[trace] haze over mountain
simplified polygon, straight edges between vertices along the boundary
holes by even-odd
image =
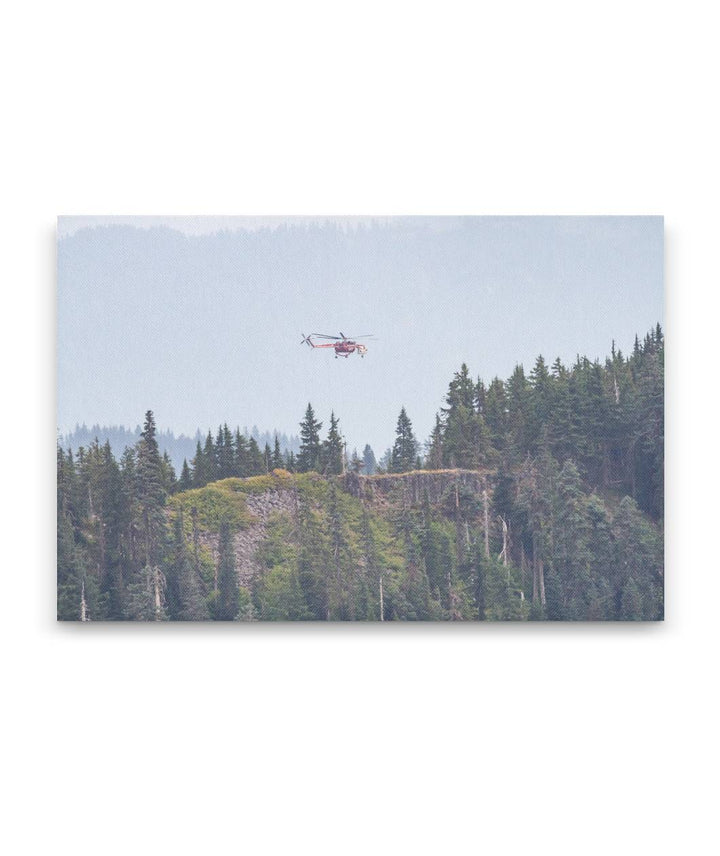
[[[266,228],[255,217],[244,230],[242,218],[224,218],[225,231],[202,233],[202,219],[189,217],[184,231],[135,218],[137,225],[85,225],[74,218],[60,218],[58,253],[58,430],[66,434],[78,423],[135,426],[139,415],[152,408],[160,428],[193,436],[198,426],[260,424],[294,435],[309,400],[326,426],[334,409],[350,448],[370,443],[379,454],[390,444],[399,409],[404,404],[420,439],[428,438],[449,376],[465,361],[475,377],[509,376],[518,359],[529,368],[538,354],[571,362],[578,352],[602,358],[613,340],[625,351],[631,348],[635,333],[663,320],[661,217],[543,218],[467,218],[425,217],[390,219],[327,218],[322,222],[289,219]],[[300,334],[314,332],[377,335],[366,358],[333,359],[332,354],[300,346]]]
[[[80,447],[87,448],[96,440],[102,445],[108,441],[115,456],[119,458],[127,447],[136,445],[141,435],[141,426],[137,424],[133,430],[124,426],[90,425],[76,425],[72,431],[58,436],[58,444],[65,450],[77,451]],[[182,434],[176,435],[171,431],[159,431],[157,437],[158,446],[161,454],[167,453],[176,472],[180,473],[184,461],[191,463],[195,455],[198,441],[204,445],[209,429],[216,437],[216,429],[206,428],[203,432],[200,428],[190,436]],[[254,424],[251,429],[246,426],[239,428],[246,438],[253,437],[262,451],[267,445],[273,448],[276,433],[282,453],[291,452],[297,454],[301,446],[298,436],[271,431],[261,431]]]

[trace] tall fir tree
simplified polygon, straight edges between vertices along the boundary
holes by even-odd
[[[390,464],[390,471],[396,473],[406,472],[416,468],[418,447],[413,431],[412,424],[403,405],[399,415],[396,428],[396,439],[392,450]]]
[[[239,583],[235,565],[235,559],[231,526],[228,520],[223,520],[220,525],[218,548],[218,567],[217,571],[218,591],[215,607],[214,616],[215,620],[229,621],[234,620],[238,617],[239,607]]]
[[[374,452],[370,445],[366,444],[363,451],[363,473],[366,475],[374,475],[377,468],[377,463]]]
[[[308,403],[304,419],[300,426],[300,450],[296,460],[298,472],[307,472],[311,470],[321,471],[322,447],[319,433],[322,427],[322,423],[316,420],[312,405]]]
[[[193,485],[192,475],[186,458],[184,459],[180,477],[178,481],[178,491],[186,491],[191,489]]]
[[[275,433],[274,442],[274,447],[272,457],[272,469],[279,469],[283,468],[284,464],[283,458],[281,450],[279,438],[277,433]]]
[[[144,565],[158,566],[162,559],[164,543],[165,524],[164,509],[167,493],[164,482],[163,464],[159,452],[156,436],[156,427],[152,411],[146,411],[144,426],[137,447],[135,470],[139,511],[139,524],[144,540]]]
[[[330,421],[330,425],[327,438],[323,445],[322,454],[322,462],[323,472],[328,475],[339,474],[343,472],[344,450],[342,437],[339,428],[339,421],[332,411]]]

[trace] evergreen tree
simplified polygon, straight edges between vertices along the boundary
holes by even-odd
[[[350,462],[350,470],[354,473],[359,474],[363,472],[364,466],[364,461],[359,456],[356,448],[354,448],[352,454]]]
[[[228,520],[222,520],[220,527],[218,549],[218,568],[217,572],[218,592],[214,616],[215,620],[229,621],[237,619],[239,610],[239,583],[236,570],[231,528]]]
[[[122,619],[124,611],[124,588],[131,565],[128,533],[132,524],[132,507],[124,490],[121,471],[112,454],[110,445],[107,441],[100,452],[95,484],[95,493],[100,525],[98,541],[101,547],[101,568],[100,591],[102,595],[102,615],[95,614],[95,618],[104,617],[112,619]]]
[[[272,456],[272,469],[280,469],[284,467],[284,463],[280,446],[280,440],[276,432],[274,440],[274,448]]]
[[[363,451],[363,473],[366,475],[374,475],[377,468],[377,462],[373,451],[370,445],[366,444]]]
[[[403,406],[400,412],[396,428],[396,439],[392,450],[390,462],[390,471],[396,473],[406,472],[415,469],[417,454],[417,442],[414,435],[411,422]]]
[[[467,468],[477,468],[487,463],[490,455],[490,433],[478,408],[485,408],[485,393],[483,384],[475,385],[471,380],[467,366],[463,364],[460,371],[453,376],[446,398],[446,406],[442,410],[442,429],[436,422],[436,428],[431,439],[428,457],[435,463],[441,458],[445,466]]]
[[[192,487],[197,488],[205,486],[209,481],[209,475],[201,445],[198,440],[196,447],[196,451],[195,456],[192,462]]]
[[[250,474],[249,455],[247,440],[238,428],[235,433],[235,449],[233,474],[238,477],[245,477]]]
[[[172,601],[171,618],[188,621],[199,620],[207,620],[209,616],[207,605],[202,590],[202,583],[193,560],[188,551],[184,531],[184,522],[182,506],[180,506],[174,522],[174,533],[171,564],[168,574],[168,602]]]
[[[508,431],[508,411],[505,387],[501,380],[495,376],[487,391],[483,413],[484,420],[488,428],[491,442],[494,448],[499,451],[505,448]]]
[[[215,444],[216,464],[217,479],[222,479],[232,477],[235,473],[235,451],[232,434],[226,423],[219,427]]]
[[[551,416],[554,406],[550,373],[542,356],[538,356],[530,376],[530,382],[532,390],[529,400],[529,405],[527,415],[527,427],[526,442],[535,448],[543,437],[547,435]]]
[[[206,483],[216,481],[218,477],[218,467],[216,451],[216,447],[212,437],[212,433],[208,431],[203,450],[203,459],[205,470]]]
[[[177,489],[177,480],[175,471],[168,453],[166,450],[163,454],[161,461],[163,482],[163,486],[167,494],[174,493]]]
[[[268,473],[272,470],[273,466],[273,454],[270,447],[268,443],[266,443],[264,448],[263,457],[265,472]]]
[[[328,620],[329,614],[328,581],[326,569],[332,567],[330,549],[327,536],[323,529],[318,512],[312,509],[309,503],[301,503],[298,512],[298,531],[299,535],[297,567],[299,584],[309,616],[316,620]]]
[[[439,414],[436,414],[436,421],[427,446],[426,467],[431,470],[437,470],[442,469],[444,465],[443,444],[443,426]]]
[[[328,531],[331,556],[331,572],[328,578],[328,620],[355,620],[356,614],[354,569],[355,565],[352,559],[344,518],[335,483],[330,481],[328,491]]]
[[[132,620],[141,621],[154,621],[165,620],[167,616],[165,609],[165,598],[166,580],[159,566],[148,563],[135,572],[127,590],[126,617]]]
[[[165,538],[165,525],[164,508],[166,496],[162,461],[159,452],[156,437],[156,428],[152,411],[147,411],[142,433],[136,447],[136,463],[135,467],[137,498],[139,509],[139,524],[143,538],[144,565],[153,569],[161,563]]]
[[[376,472],[381,475],[390,471],[391,462],[392,458],[392,448],[387,448],[377,465]]]
[[[330,475],[335,474],[339,474],[343,472],[343,459],[344,451],[342,438],[339,429],[339,420],[335,417],[334,412],[331,414],[329,432],[326,440],[323,445],[322,458],[323,472]]]
[[[623,588],[621,598],[621,619],[631,621],[638,621],[643,620],[643,606],[642,597],[640,590],[632,577],[630,577]]]
[[[248,442],[246,474],[250,476],[260,475],[267,472],[266,459],[262,451],[261,451],[255,438],[251,436]]]
[[[321,471],[321,454],[322,450],[319,432],[322,427],[322,423],[315,420],[315,415],[312,407],[309,402],[303,421],[300,425],[300,451],[296,460],[297,472],[307,472],[311,470]]]
[[[180,478],[178,482],[178,489],[180,492],[190,490],[193,486],[193,481],[191,472],[186,458],[184,459]]]

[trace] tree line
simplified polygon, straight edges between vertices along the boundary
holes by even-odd
[[[579,357],[569,369],[557,359],[549,370],[541,357],[527,378],[519,365],[507,382],[472,380],[465,365],[454,375],[423,455],[404,407],[397,420],[395,443],[378,463],[370,447],[348,459],[336,415],[332,412],[326,436],[309,403],[301,423],[299,454],[259,445],[225,425],[196,447],[196,455],[177,479],[167,454],[160,455],[153,413],[147,412],[139,440],[116,461],[109,444],[96,441],[74,453],[58,447],[58,617],[64,619],[330,619],[648,619],[661,617],[663,609],[662,505],[663,487],[663,336],[659,325],[626,357],[614,348],[603,364]],[[269,524],[260,552],[263,570],[246,589],[239,583],[232,541],[242,525],[242,512],[218,504],[217,480],[265,475],[275,470],[295,472],[296,516],[280,515]],[[411,502],[402,478],[383,509],[347,493],[333,476],[349,473],[425,471],[423,485],[433,485],[433,470],[474,469],[486,481],[479,492],[456,482],[438,499]],[[211,554],[206,543],[208,526],[216,532],[217,550]]]
[[[90,426],[77,424],[73,430],[59,437],[58,442],[65,449],[88,448],[97,437],[103,443],[108,440],[114,455],[119,456],[126,447],[135,445],[140,438],[143,426],[139,425],[132,429],[123,426],[94,424]],[[157,437],[158,445],[162,453],[167,453],[177,473],[181,471],[184,460],[192,461],[199,440],[203,446],[206,434],[198,430],[189,436],[182,434],[176,435],[170,430],[158,430]],[[279,431],[261,431],[254,424],[251,429],[246,426],[241,429],[236,428],[233,435],[241,432],[247,444],[252,438],[261,451],[267,445],[272,449],[277,438],[284,457],[290,451],[297,453],[300,439],[295,435]]]

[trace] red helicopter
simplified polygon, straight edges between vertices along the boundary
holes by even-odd
[[[352,338],[345,336],[341,331],[340,336],[331,336],[323,334],[313,333],[307,336],[302,334],[301,344],[307,344],[313,348],[333,348],[335,352],[335,358],[342,356],[346,358],[356,351],[362,359],[368,350],[366,345],[358,342],[357,339],[366,338],[371,338],[372,334]],[[313,337],[317,339],[331,340],[322,344],[317,344],[313,341]]]

